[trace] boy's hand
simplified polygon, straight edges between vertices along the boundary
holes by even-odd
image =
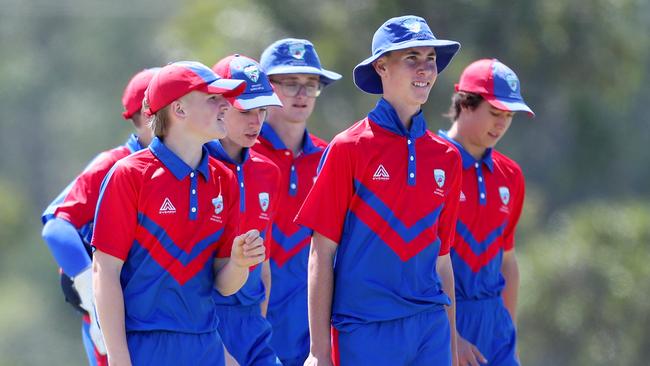
[[[231,261],[239,267],[247,268],[259,264],[265,260],[265,249],[262,238],[257,230],[253,229],[244,234],[237,236],[233,241],[231,256]]]

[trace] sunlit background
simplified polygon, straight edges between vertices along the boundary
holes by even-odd
[[[444,117],[454,84],[463,68],[476,58],[495,57],[513,68],[521,78],[523,95],[538,115],[533,121],[519,114],[498,148],[519,162],[527,178],[527,199],[516,239],[522,277],[519,313],[520,354],[524,365],[643,365],[650,359],[650,126],[650,2],[643,0],[467,0],[459,1],[365,0],[301,1],[221,0],[163,1],[143,0],[0,0],[0,269],[0,365],[85,365],[79,330],[79,317],[62,299],[55,262],[40,238],[40,213],[96,153],[123,143],[132,129],[121,117],[121,93],[130,76],[141,69],[190,58],[211,65],[231,52],[257,57],[268,44],[284,36],[311,39],[325,67],[343,74],[344,79],[323,91],[309,126],[311,131],[328,140],[372,109],[377,97],[361,93],[352,83],[351,68],[370,55],[371,34],[388,18],[411,13],[425,17],[437,37],[462,42],[461,52],[439,78],[424,109],[431,130],[445,128],[450,124]]]

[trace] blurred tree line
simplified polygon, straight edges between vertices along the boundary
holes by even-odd
[[[643,0],[548,0],[544,1],[462,0],[435,3],[410,0],[332,0],[319,2],[240,0],[133,1],[61,0],[55,2],[0,0],[0,250],[0,365],[84,364],[76,316],[62,301],[57,288],[56,266],[40,238],[40,212],[97,152],[122,143],[131,131],[128,123],[121,120],[120,95],[130,76],[140,69],[182,59],[196,59],[210,66],[226,54],[241,53],[257,58],[268,44],[282,37],[308,38],[315,44],[324,66],[345,75],[343,80],[324,90],[309,129],[327,139],[362,117],[374,104],[377,98],[361,93],[352,83],[351,69],[370,54],[372,34],[387,18],[407,14],[423,15],[438,38],[458,40],[463,48],[439,78],[424,109],[431,130],[447,128],[449,122],[441,116],[447,109],[454,84],[465,65],[478,58],[495,57],[512,67],[521,78],[523,95],[538,115],[534,120],[519,115],[498,148],[518,160],[527,177],[528,197],[517,240],[522,280],[519,322],[521,356],[525,365],[643,365],[650,356],[650,315],[647,294],[650,289],[650,224],[648,149],[650,122],[646,112],[650,89],[650,2]]]

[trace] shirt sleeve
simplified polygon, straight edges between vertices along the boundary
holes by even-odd
[[[102,153],[93,160],[87,167],[74,181],[71,185],[62,203],[56,209],[54,215],[69,222],[78,230],[87,224],[93,221],[99,195],[101,183],[115,162],[107,153]]]
[[[224,230],[223,234],[219,240],[219,244],[217,248],[216,255],[217,258],[226,258],[230,257],[234,238],[239,234],[239,224],[241,215],[240,212],[240,201],[239,190],[236,178],[233,174],[228,172],[230,174],[223,174],[222,177],[222,185],[224,192],[222,193],[224,200],[224,212],[226,212],[224,217],[225,221]]]
[[[125,261],[135,238],[137,223],[137,204],[140,186],[140,179],[127,167],[117,163],[104,179],[99,195],[94,225],[94,230],[92,240],[92,246],[101,251]]]
[[[354,165],[349,144],[334,140],[327,148],[324,153],[319,166],[317,179],[298,213],[295,222],[301,225],[305,226],[337,243],[340,241],[346,216],[354,193]]]
[[[462,172],[460,155],[454,148],[453,153],[454,158],[452,163],[450,164],[453,168],[450,173],[450,182],[448,191],[445,199],[444,206],[441,212],[438,222],[438,237],[440,240],[440,246],[439,257],[449,253],[455,239],[456,225],[459,210],[460,194],[462,182]]]
[[[508,251],[513,249],[515,245],[515,240],[514,240],[516,228],[522,212],[525,194],[525,183],[523,174],[521,170],[517,170],[516,182],[516,189],[513,198],[513,204],[510,218],[503,235],[504,241],[504,251]]]

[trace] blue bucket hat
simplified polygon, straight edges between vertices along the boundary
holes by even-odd
[[[254,60],[246,56],[235,54],[222,59],[211,68],[216,74],[224,78],[246,81],[246,88],[243,93],[235,97],[227,99],[236,108],[240,110],[248,110],[261,107],[274,106],[282,106],[281,102],[275,93],[273,88],[270,83],[267,76],[261,69],[260,65]]]
[[[290,74],[318,74],[323,85],[327,85],[340,79],[342,75],[322,68],[319,58],[312,43],[303,39],[287,38],[275,42],[266,48],[262,54],[260,60],[260,64],[267,75]]]
[[[436,39],[423,17],[408,15],[389,19],[374,33],[372,44],[372,56],[358,64],[353,70],[354,83],[360,90],[373,94],[382,94],[383,90],[380,76],[375,71],[372,63],[387,52],[415,47],[433,46],[436,52],[436,62],[438,73],[443,71],[460,48],[460,43],[453,41]]]

